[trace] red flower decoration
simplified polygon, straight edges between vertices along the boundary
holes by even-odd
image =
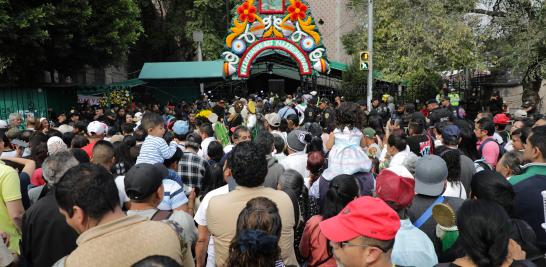
[[[295,1],[294,5],[289,6],[288,9],[287,9],[290,14],[290,16],[291,20],[295,21],[299,19],[298,18],[303,20],[306,16],[305,12],[306,12],[308,8],[307,5],[303,4],[299,1]]]
[[[255,21],[255,15],[257,12],[257,8],[253,6],[250,6],[248,2],[244,2],[241,6],[237,8],[237,13],[240,15],[239,18],[240,21],[245,21],[247,20],[252,23],[253,22]]]

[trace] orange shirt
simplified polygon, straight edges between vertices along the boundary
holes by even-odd
[[[320,215],[315,215],[308,220],[305,227],[299,246],[300,252],[303,257],[308,259],[308,265],[312,266],[316,266],[320,263],[324,261],[329,257],[327,245],[328,241],[321,231],[319,225],[323,217]],[[320,266],[329,267],[336,267],[338,266],[335,259],[332,257]]]

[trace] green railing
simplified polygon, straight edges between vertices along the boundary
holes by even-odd
[[[48,115],[48,111],[46,91],[40,88],[11,88],[7,89],[0,89],[0,120],[8,120],[10,113],[20,113],[24,118],[29,117],[40,117]]]

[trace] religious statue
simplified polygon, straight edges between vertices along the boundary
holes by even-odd
[[[283,13],[285,12],[284,7],[284,0],[260,0],[260,13]]]

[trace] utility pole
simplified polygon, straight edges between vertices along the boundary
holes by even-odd
[[[202,31],[198,29],[193,34],[194,42],[197,42],[197,51],[198,61],[202,61],[202,45],[201,45],[203,41],[203,33]],[[201,96],[203,96],[204,92],[204,84],[202,83],[200,83],[200,88]]]
[[[367,99],[368,111],[372,111],[372,106],[371,102],[372,98],[373,78],[373,0],[368,0],[368,39],[369,63],[368,77],[367,86]]]

